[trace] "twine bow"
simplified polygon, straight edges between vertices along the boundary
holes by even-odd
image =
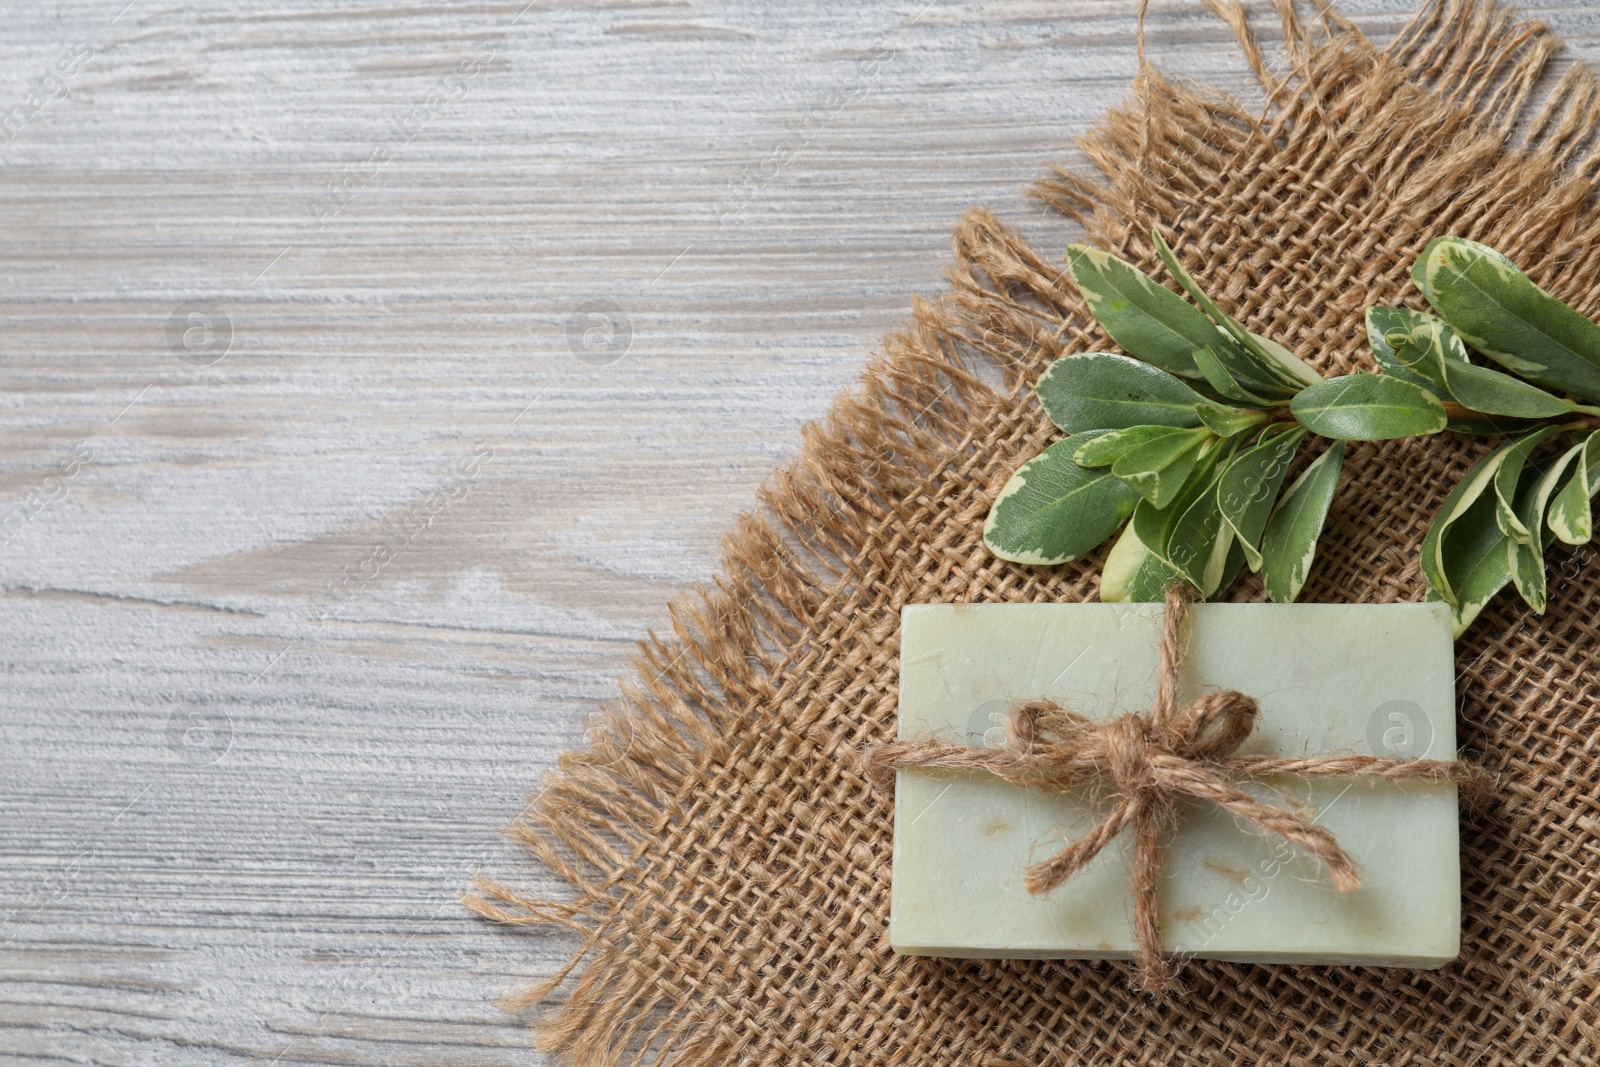
[[[1065,792],[1092,781],[1109,781],[1115,788],[1111,811],[1089,832],[1052,857],[1027,868],[1024,885],[1033,894],[1049,893],[1079,871],[1124,830],[1134,830],[1132,885],[1137,972],[1146,990],[1161,990],[1171,979],[1171,967],[1162,952],[1157,895],[1160,843],[1175,813],[1175,802],[1184,795],[1213,803],[1236,817],[1279,836],[1322,861],[1340,893],[1361,886],[1360,874],[1333,834],[1296,813],[1264,803],[1232,784],[1233,777],[1274,775],[1452,782],[1475,792],[1486,792],[1494,781],[1486,770],[1470,762],[1364,756],[1296,758],[1234,755],[1253,730],[1258,709],[1256,699],[1232,690],[1205,694],[1180,710],[1177,697],[1183,652],[1180,629],[1189,606],[1187,587],[1175,583],[1167,593],[1161,641],[1158,689],[1154,705],[1146,714],[1126,714],[1105,722],[1090,720],[1047,700],[1030,700],[1014,708],[1004,748],[970,748],[931,739],[880,745],[869,754],[868,768],[879,774],[906,767],[985,770],[1010,783],[1051,792]]]

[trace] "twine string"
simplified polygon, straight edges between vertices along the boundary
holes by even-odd
[[[1015,706],[1002,748],[972,748],[936,740],[905,741],[878,746],[869,755],[867,767],[877,775],[908,767],[987,771],[1010,783],[1050,792],[1064,792],[1092,782],[1108,782],[1113,786],[1111,809],[1088,833],[1025,871],[1024,884],[1032,894],[1049,893],[1077,873],[1125,831],[1133,830],[1132,896],[1137,970],[1142,986],[1153,991],[1167,987],[1173,970],[1162,951],[1157,889],[1160,872],[1160,851],[1181,797],[1192,797],[1212,804],[1314,856],[1328,871],[1335,889],[1344,893],[1363,884],[1355,864],[1332,833],[1295,812],[1262,802],[1234,784],[1234,778],[1260,776],[1357,777],[1388,781],[1450,782],[1477,794],[1492,788],[1492,775],[1474,763],[1457,760],[1403,759],[1367,756],[1313,757],[1237,756],[1236,751],[1253,732],[1259,708],[1256,699],[1233,690],[1206,693],[1180,709],[1178,698],[1184,653],[1183,624],[1191,602],[1185,585],[1174,583],[1167,592],[1160,644],[1157,693],[1150,710],[1100,722],[1039,698]]]

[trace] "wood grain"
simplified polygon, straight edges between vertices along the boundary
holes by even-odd
[[[568,946],[553,936],[496,929],[467,916],[455,896],[478,868],[537,885],[546,876],[497,837],[559,751],[571,747],[675,589],[713,574],[722,533],[920,293],[939,290],[950,225],[968,205],[988,204],[1050,248],[1070,234],[1020,192],[1123,92],[1134,69],[1134,1],[766,5],[641,0],[385,6],[228,0],[203,8],[98,2],[11,6],[0,19],[0,240],[4,240],[0,395],[0,1063],[542,1063],[494,999],[552,968]],[[1151,54],[1164,67],[1247,91],[1245,68],[1226,30],[1191,3],[1154,5]],[[1531,6],[1588,57],[1600,51],[1600,14],[1567,0]],[[1410,0],[1363,0],[1344,9],[1375,37],[1394,33]]]

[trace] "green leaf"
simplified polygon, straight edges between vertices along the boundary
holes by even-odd
[[[1200,378],[1192,352],[1213,342],[1219,331],[1200,311],[1132,265],[1103,251],[1076,243],[1066,249],[1070,274],[1088,304],[1090,312],[1116,343],[1132,355],[1152,365],[1187,378]]]
[[[1169,563],[1168,554],[1174,528],[1195,500],[1208,491],[1223,449],[1231,447],[1231,442],[1213,438],[1194,453],[1194,464],[1186,480],[1164,505],[1158,505],[1147,499],[1141,500],[1134,510],[1132,521],[1140,539],[1153,553]]]
[[[1496,505],[1496,520],[1503,532],[1515,542],[1525,543],[1531,539],[1532,533],[1521,521],[1517,504],[1519,489],[1526,463],[1533,452],[1544,440],[1574,427],[1557,425],[1542,427],[1513,441],[1501,457],[1492,481]]]
[[[1175,499],[1194,469],[1203,445],[1216,439],[1204,428],[1185,431],[1138,445],[1125,451],[1112,463],[1111,472],[1157,509],[1165,508]]]
[[[1527,419],[1540,419],[1560,416],[1573,412],[1575,405],[1508,374],[1468,363],[1445,362],[1446,387],[1455,399],[1465,406],[1481,413]]]
[[[1264,357],[1240,345],[1226,343],[1228,338],[1219,339],[1225,343],[1209,346],[1208,350],[1226,371],[1238,391],[1279,403],[1291,397],[1310,383],[1286,380],[1287,376],[1276,372]]]
[[[1072,458],[1079,466],[1096,468],[1111,464],[1111,473],[1158,510],[1168,507],[1188,482],[1197,463],[1211,445],[1221,441],[1204,428],[1187,429],[1152,426],[1141,426],[1100,433],[1088,440],[1076,450]],[[1073,441],[1089,436],[1081,433]]]
[[[1200,492],[1179,517],[1166,544],[1166,562],[1173,567],[1208,600],[1221,590],[1222,582],[1238,572],[1238,567],[1230,574],[1227,568],[1230,558],[1234,558],[1234,530],[1223,521],[1216,488],[1222,473],[1217,471],[1204,483]]]
[[[1224,523],[1218,503],[1216,488],[1217,476],[1213,475],[1182,511],[1171,529],[1163,558],[1207,598],[1214,592],[1232,542],[1233,533]]]
[[[1196,303],[1204,314],[1219,328],[1237,341],[1242,339],[1245,334],[1244,328],[1223,311],[1200,287],[1177,259],[1171,248],[1158,228],[1153,227],[1151,232],[1152,240],[1159,256],[1174,278]]]
[[[1261,549],[1263,580],[1270,599],[1277,603],[1292,603],[1298,596],[1308,576],[1338,481],[1346,445],[1337,440],[1330,448],[1309,465],[1284,494],[1268,522]]]
[[[1498,527],[1491,493],[1482,493],[1451,522],[1441,541],[1441,561],[1451,586],[1451,597],[1444,597],[1453,607],[1455,635],[1459,637],[1493,597],[1511,581],[1507,548],[1513,543]]]
[[[1526,543],[1534,536],[1521,520],[1517,503],[1517,496],[1523,470],[1528,458],[1541,443],[1556,434],[1571,428],[1566,426],[1553,426],[1539,429],[1515,441],[1502,457],[1493,479],[1497,521],[1503,532],[1515,542]],[[1531,528],[1536,531],[1542,528],[1542,523]]]
[[[1130,522],[1109,553],[1101,572],[1100,599],[1106,603],[1157,602],[1163,601],[1166,587],[1180,575],[1148,549]]]
[[[1240,562],[1242,558],[1236,544],[1236,540],[1231,529],[1224,525],[1219,528],[1218,534],[1212,544],[1211,552],[1201,573],[1201,594],[1206,599],[1212,599],[1235,578],[1241,569]]]
[[[1072,461],[1072,453],[1089,432],[1056,442],[1017,471],[1001,491],[990,510],[984,529],[985,544],[1000,558],[1019,563],[1053,565],[1082,557],[1112,535],[1131,513],[1138,496],[1109,472],[1085,469]]]
[[[1593,538],[1592,498],[1600,487],[1600,432],[1594,432],[1585,440],[1583,451],[1576,457],[1574,472],[1565,485],[1558,491],[1547,515],[1548,528],[1557,538],[1567,544],[1577,545],[1586,543]]]
[[[1261,335],[1250,333],[1248,337],[1251,343],[1250,347],[1276,364],[1294,385],[1302,387],[1318,383],[1324,379],[1314,368],[1277,341]]]
[[[1198,426],[1201,422],[1194,408],[1206,399],[1165,371],[1127,356],[1099,353],[1088,353],[1057,358],[1038,380],[1034,390],[1052,421],[1068,434],[1095,429],[1120,429],[1139,425]]]
[[[1458,400],[1482,413],[1505,407],[1542,412],[1534,419],[1567,412],[1571,405],[1520,381],[1471,364],[1462,341],[1441,318],[1407,308],[1372,308],[1368,309],[1368,334],[1375,357],[1384,373],[1421,386],[1444,400]],[[1478,416],[1450,418],[1446,429],[1480,435],[1519,433],[1533,426],[1527,418]],[[1460,396],[1452,392],[1453,383],[1460,383]]]
[[[1504,255],[1480,243],[1445,235],[1431,240],[1412,268],[1413,279],[1435,310],[1464,340],[1511,371],[1549,389],[1579,395],[1590,401],[1600,400],[1600,327],[1539,288]]]
[[[1230,437],[1267,421],[1270,416],[1266,411],[1226,407],[1209,403],[1202,403],[1195,408],[1201,423],[1219,437]]]
[[[1187,442],[1193,438],[1193,430],[1163,426],[1135,426],[1118,430],[1086,432],[1073,438],[1084,442],[1075,449],[1073,459],[1081,466],[1092,467],[1108,466],[1133,448],[1155,441]]]
[[[1386,339],[1395,345],[1395,359],[1433,383],[1443,385],[1449,392],[1449,376],[1455,369],[1471,365],[1466,349],[1460,338],[1442,319],[1430,314],[1408,310],[1405,316],[1410,322],[1408,330],[1391,332]]]
[[[1264,438],[1229,462],[1218,483],[1217,498],[1222,518],[1234,533],[1246,562],[1252,571],[1260,571],[1263,559],[1259,546],[1280,490],[1297,452],[1307,433],[1302,427],[1294,427],[1288,431]]]
[[[1232,373],[1216,353],[1226,345],[1220,344],[1199,349],[1193,354],[1196,362],[1207,382],[1220,396],[1238,403],[1251,404],[1260,407],[1269,407],[1280,402],[1283,396],[1271,400],[1266,392],[1246,387]],[[1225,342],[1225,337],[1218,340]]]
[[[1524,527],[1538,532],[1528,543],[1509,542],[1507,546],[1507,562],[1513,582],[1526,603],[1537,613],[1543,614],[1547,606],[1547,581],[1543,546],[1551,536],[1545,530],[1545,512],[1562,476],[1571,464],[1585,449],[1581,444],[1570,449],[1559,457],[1530,472],[1530,483],[1524,486],[1517,502],[1518,515]]]
[[[1233,537],[1215,589],[1207,594],[1208,599],[1214,599],[1228,589],[1246,567],[1246,558],[1237,537]]]
[[[1420,564],[1429,586],[1443,601],[1457,608],[1461,603],[1459,592],[1451,582],[1450,569],[1446,564],[1446,540],[1454,525],[1465,520],[1470,512],[1474,517],[1467,529],[1477,531],[1478,513],[1482,512],[1498,537],[1506,537],[1498,526],[1492,488],[1494,477],[1506,455],[1518,442],[1512,440],[1499,445],[1476,463],[1452,490],[1436,515],[1421,545]],[[1477,532],[1467,539],[1476,543]],[[1497,546],[1500,556],[1504,557],[1503,546]]]
[[[1378,440],[1431,434],[1444,429],[1447,419],[1444,408],[1438,397],[1416,385],[1382,374],[1354,374],[1331,379],[1305,389],[1294,397],[1289,408],[1297,421],[1319,435],[1340,440]]]
[[[1321,380],[1320,376],[1308,365],[1277,343],[1251,333],[1219,307],[1199,286],[1178,260],[1158,229],[1152,228],[1152,239],[1159,255],[1171,274],[1232,344],[1211,344],[1213,353],[1245,387],[1260,392],[1281,394],[1284,399],[1298,390]]]
[[[1422,387],[1443,399],[1448,397],[1441,369],[1435,366],[1433,355],[1426,347],[1415,345],[1412,334],[1426,315],[1404,308],[1372,306],[1367,309],[1366,324],[1369,343],[1375,359],[1383,373]]]

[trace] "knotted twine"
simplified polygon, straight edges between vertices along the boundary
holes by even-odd
[[[1162,952],[1157,893],[1161,842],[1174,819],[1177,801],[1185,796],[1207,801],[1313,855],[1328,869],[1335,889],[1345,893],[1363,884],[1355,865],[1332,833],[1294,812],[1259,801],[1233,784],[1232,778],[1277,775],[1307,778],[1333,777],[1451,782],[1475,794],[1487,793],[1494,778],[1478,765],[1462,760],[1401,759],[1370,756],[1305,757],[1241,756],[1234,753],[1252,733],[1260,706],[1253,697],[1231,690],[1207,693],[1180,710],[1177,695],[1184,652],[1181,629],[1191,601],[1185,585],[1175,582],[1167,590],[1160,646],[1157,697],[1147,714],[1129,713],[1104,722],[1089,719],[1042,698],[1019,703],[1012,712],[1004,747],[972,748],[932,739],[880,744],[869,753],[868,766],[880,778],[899,768],[945,768],[986,771],[1009,783],[1049,792],[1066,792],[1092,782],[1110,782],[1114,789],[1112,809],[1090,832],[1025,872],[1024,884],[1032,895],[1051,892],[1089,863],[1120,834],[1131,828],[1134,834],[1132,884],[1137,973],[1143,987],[1153,992],[1167,988],[1173,974],[1169,959]]]

